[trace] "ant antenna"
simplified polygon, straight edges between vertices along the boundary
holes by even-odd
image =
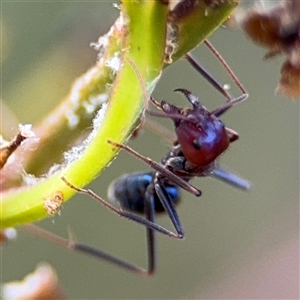
[[[165,115],[167,114],[156,111],[153,111],[148,108],[148,102],[149,98],[150,100],[156,107],[161,108],[161,105],[153,98],[149,96],[146,90],[144,81],[143,80],[141,74],[138,69],[134,63],[130,58],[126,58],[127,62],[130,64],[134,71],[137,77],[141,87],[144,99],[145,105],[145,109],[148,115],[165,118],[175,118],[179,119],[186,120],[186,117],[181,115],[180,117],[178,114],[171,114]]]
[[[135,74],[136,75],[141,87],[144,100],[145,104],[145,108],[147,112],[148,109],[148,100],[150,97],[147,92],[144,81],[142,78],[141,74],[136,65],[128,56],[126,59],[126,61],[129,63],[133,70]]]

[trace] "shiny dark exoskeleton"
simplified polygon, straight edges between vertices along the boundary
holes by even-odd
[[[143,214],[145,213],[145,194],[147,189],[151,183],[155,174],[154,172],[137,172],[139,173],[126,174],[119,178],[113,181],[109,187],[108,192],[108,196],[112,202],[120,204],[122,208],[126,209],[126,210]],[[179,187],[169,182],[165,181],[163,185],[163,190],[167,193],[174,205],[178,203],[180,199],[180,192]],[[166,212],[165,211],[159,198],[155,192],[154,194],[154,208],[155,212],[160,213]]]
[[[189,53],[186,58],[198,70],[229,100],[212,111],[205,108],[193,94],[185,89],[174,90],[183,93],[192,106],[191,108],[175,106],[164,101],[158,102],[150,96],[150,101],[159,111],[146,110],[148,114],[173,120],[177,137],[170,150],[159,164],[149,158],[143,156],[127,146],[111,141],[107,141],[115,147],[123,149],[149,165],[156,172],[147,172],[127,174],[113,181],[108,192],[109,196],[113,202],[118,204],[120,208],[118,214],[147,226],[148,262],[148,270],[136,267],[134,271],[148,276],[153,274],[155,269],[155,256],[156,248],[154,235],[156,231],[181,240],[184,236],[183,228],[175,207],[179,200],[179,187],[197,196],[201,196],[201,191],[190,184],[191,180],[195,177],[211,176],[242,190],[250,189],[250,183],[236,175],[216,161],[220,155],[226,151],[230,144],[238,139],[238,134],[225,126],[219,118],[229,109],[236,104],[245,100],[248,96],[234,75],[230,73],[235,81],[242,91],[242,95],[236,98],[231,97],[194,59]],[[175,229],[175,233],[158,225],[155,220],[157,212],[163,212],[167,214]],[[141,213],[145,215],[145,219],[140,219],[137,215],[132,213]]]
[[[76,187],[63,176],[62,180],[71,188],[76,191],[91,196],[112,212],[122,217],[143,225],[146,229],[147,241],[148,264],[147,268],[142,268],[110,254],[73,240],[67,240],[45,231],[32,225],[27,226],[27,229],[63,247],[78,251],[109,262],[126,270],[144,276],[150,276],[154,274],[156,266],[156,244],[155,233],[159,232],[175,239],[183,239],[184,231],[179,217],[175,208],[180,199],[180,187],[199,198],[201,191],[189,183],[196,177],[211,176],[242,190],[250,189],[250,184],[221,165],[218,161],[219,156],[226,151],[230,144],[238,139],[238,134],[225,126],[219,118],[230,108],[246,99],[248,95],[245,90],[224,60],[208,41],[204,42],[220,62],[242,92],[241,96],[234,98],[222,86],[207,70],[188,53],[185,59],[228,100],[212,111],[205,108],[193,94],[184,88],[175,90],[182,93],[191,104],[190,108],[175,106],[164,101],[158,102],[151,97],[149,101],[159,110],[154,111],[148,110],[148,98],[145,97],[147,114],[158,117],[169,118],[174,122],[176,137],[170,150],[163,158],[160,164],[138,153],[128,146],[116,143],[110,140],[107,141],[114,148],[123,149],[150,166],[153,171],[148,171],[125,175],[113,181],[109,189],[109,197],[114,201],[113,205],[90,190]],[[156,213],[165,213],[175,228],[174,232],[156,223]],[[140,77],[138,69],[129,58],[127,62],[131,65],[137,76]],[[139,78],[142,88],[144,83],[141,78]],[[126,242],[125,236],[122,242]]]
[[[247,189],[250,187],[249,183],[229,171],[218,163],[216,159],[229,147],[230,143],[238,139],[237,133],[226,127],[218,117],[228,110],[231,106],[244,100],[248,95],[243,95],[228,102],[212,111],[208,111],[205,107],[201,105],[197,98],[185,89],[177,89],[176,91],[183,93],[192,105],[192,108],[180,107],[170,104],[164,101],[159,103],[151,97],[151,102],[158,108],[163,111],[163,115],[152,113],[158,116],[173,119],[177,138],[171,149],[163,159],[159,165],[152,161],[150,162],[146,159],[127,146],[110,143],[126,150],[149,164],[157,172],[143,172],[131,174],[127,174],[113,181],[109,188],[108,194],[110,199],[121,207],[127,210],[138,213],[145,213],[145,202],[154,203],[152,204],[154,212],[167,212],[175,227],[179,238],[183,236],[183,231],[174,206],[178,203],[179,197],[179,186],[197,196],[201,196],[201,191],[190,185],[190,181],[195,177],[214,176],[240,189]]]

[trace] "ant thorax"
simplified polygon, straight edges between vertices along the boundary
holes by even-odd
[[[208,164],[203,166],[196,165],[187,160],[185,156],[182,151],[181,145],[176,141],[173,146],[171,150],[162,161],[162,165],[163,165],[169,170],[186,181],[190,181],[194,177],[209,176],[215,167],[216,162],[215,160]]]

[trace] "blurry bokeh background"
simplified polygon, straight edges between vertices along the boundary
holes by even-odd
[[[278,80],[282,57],[262,63],[264,50],[254,45],[238,30],[219,29],[210,39],[236,73],[250,95],[249,100],[233,108],[223,119],[227,126],[239,132],[241,138],[220,158],[223,163],[253,183],[253,188],[248,192],[241,192],[213,179],[196,179],[193,183],[203,191],[202,197],[196,198],[184,192],[178,211],[185,229],[186,237],[185,241],[176,241],[164,236],[158,236],[158,263],[157,274],[151,279],[140,278],[101,261],[65,250],[20,230],[17,240],[1,248],[1,278],[3,282],[20,279],[33,270],[38,262],[47,261],[56,269],[62,286],[70,299],[191,299],[299,299],[299,101],[292,101],[276,95],[274,91]],[[118,15],[118,11],[111,2],[2,2],[2,58],[2,99],[20,123],[36,123],[66,95],[73,80],[94,64],[97,53],[88,45],[107,31]],[[78,195],[63,207],[61,214],[40,223],[44,228],[67,237],[67,227],[71,227],[79,240],[142,265],[146,264],[145,231],[142,227],[117,217],[88,197]],[[173,89],[182,87],[191,90],[208,108],[214,108],[225,100],[183,60],[166,69],[153,96],[158,100],[164,99],[178,104],[187,105],[182,97],[173,93]],[[123,174],[148,169],[144,164],[122,152],[109,168],[89,186],[105,199],[108,185],[115,178]],[[136,139],[129,144],[139,152],[158,161],[168,152],[168,143],[147,129]],[[231,84],[234,95],[239,95],[226,73],[205,46],[201,46],[193,53],[221,82]],[[0,118],[6,138],[12,138],[17,126],[13,119],[6,120],[4,113]],[[170,223],[167,218],[160,217],[158,222],[168,227]],[[158,122],[172,128],[171,121],[158,119]]]

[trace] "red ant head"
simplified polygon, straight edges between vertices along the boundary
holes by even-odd
[[[174,91],[181,91],[187,98],[189,102],[193,105],[192,109],[181,108],[162,102],[161,105],[162,110],[173,119],[178,140],[185,158],[191,163],[200,167],[205,167],[211,163],[222,153],[228,148],[230,142],[230,138],[222,121],[217,118],[214,114],[208,111],[205,107],[201,105],[197,98],[188,91],[184,89],[178,89]]]

